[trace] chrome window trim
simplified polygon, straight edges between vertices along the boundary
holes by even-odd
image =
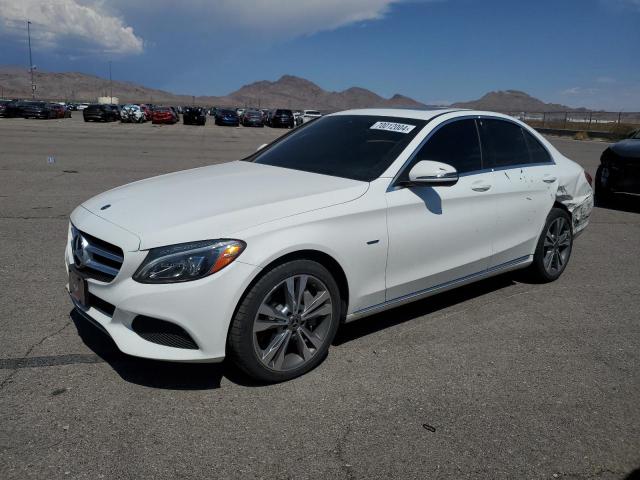
[[[481,115],[473,114],[454,117],[446,120],[435,126],[433,130],[429,132],[425,138],[421,141],[395,175],[389,185],[389,191],[393,190],[397,188],[405,188],[399,184],[400,178],[407,169],[422,148],[440,128],[456,121],[471,119],[476,120],[475,124],[481,153],[481,165],[484,165],[484,152],[482,144],[482,138],[477,120],[488,119],[500,120],[512,123],[524,129],[523,125],[512,119],[488,115]],[[553,156],[542,142],[541,142],[530,132],[535,139],[547,152],[551,161],[549,162],[536,163],[516,164],[506,166],[485,168],[462,173],[458,173],[458,177],[463,177],[499,171],[529,167],[552,165],[556,164]],[[431,120],[438,118],[434,116]],[[455,112],[446,112],[449,113],[457,113]],[[428,127],[427,123],[424,128]]]

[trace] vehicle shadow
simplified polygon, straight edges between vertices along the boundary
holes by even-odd
[[[182,390],[206,390],[219,388],[223,377],[235,384],[248,387],[257,387],[267,385],[253,380],[240,371],[230,362],[211,364],[167,362],[139,358],[122,353],[109,336],[91,324],[73,309],[69,315],[74,324],[81,339],[100,359],[109,364],[120,377],[127,382],[152,388]],[[505,274],[446,292],[357,321],[341,326],[333,343],[337,346],[420,317],[516,284],[511,275]]]
[[[138,358],[122,353],[117,347],[111,338],[96,327],[92,325],[73,309],[69,315],[75,326],[82,341],[99,357],[111,366],[122,379],[134,384],[155,388],[181,390],[203,390],[220,388],[220,384],[223,376],[234,383],[244,386],[261,386],[244,375],[228,362],[218,363],[190,363],[168,362]]]
[[[505,274],[474,283],[435,295],[431,297],[402,306],[362,319],[341,326],[332,345],[338,346],[380,331],[456,305],[501,289],[507,288],[516,284],[513,273],[505,273]]]

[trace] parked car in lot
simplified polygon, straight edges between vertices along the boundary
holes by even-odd
[[[7,118],[22,118],[22,109],[25,103],[24,101],[20,100],[11,100],[6,103],[3,110],[2,115]]]
[[[8,105],[12,102],[10,100],[6,100],[2,99],[1,101],[0,99],[0,117],[4,117],[8,116],[6,115],[7,105]]]
[[[31,101],[27,102],[24,102],[22,106],[22,114],[23,118],[28,118],[47,119],[58,118],[58,114],[53,105],[46,102],[38,101]]]
[[[202,126],[206,124],[206,111],[204,108],[195,106],[189,106],[183,108],[183,123],[186,125],[200,125]]]
[[[557,280],[569,262],[575,238],[587,226],[594,199],[584,169],[561,154],[535,130],[506,115],[466,110],[435,110],[367,109],[328,114],[281,137],[244,160],[214,165],[139,181],[96,196],[75,209],[71,215],[65,256],[71,298],[78,313],[108,333],[123,352],[140,357],[184,362],[219,361],[228,356],[248,374],[262,381],[283,381],[305,373],[323,361],[341,322],[350,321],[504,272],[522,268],[541,282]]]
[[[226,126],[239,126],[240,122],[239,118],[235,110],[227,109],[218,109],[216,112],[215,121],[215,125]]]
[[[71,118],[71,111],[67,109],[64,105],[58,104],[50,104],[50,109],[54,111],[56,115],[52,118]]]
[[[117,121],[118,117],[117,113],[114,111],[110,105],[100,104],[92,104],[82,110],[84,122],[94,121],[107,122]]]
[[[293,128],[295,125],[294,121],[294,117],[292,111],[287,109],[278,109],[273,111],[269,118],[269,126],[276,128]]]
[[[319,118],[322,116],[320,112],[316,110],[305,110],[297,117],[296,118],[296,125],[301,125],[317,118]]]
[[[640,129],[632,134],[626,139],[612,145],[605,150],[601,156],[600,163],[596,173],[595,184],[596,199],[604,204],[614,199],[616,193],[640,194]]]
[[[144,112],[145,120],[146,121],[150,121],[152,116],[152,110],[149,105],[145,104],[141,104],[140,107],[140,109]]]
[[[174,109],[170,107],[155,107],[152,113],[152,124],[174,124],[179,121],[178,116]]]
[[[127,104],[122,107],[120,114],[120,119],[122,123],[142,123],[146,121],[145,113],[144,112],[139,105],[131,104]]]
[[[259,110],[246,110],[243,115],[241,124],[246,127],[264,127],[264,123],[263,119],[262,114]]]

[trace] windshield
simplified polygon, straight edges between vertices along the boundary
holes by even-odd
[[[307,110],[306,109],[305,114],[310,115],[319,115],[321,114],[317,111],[313,110]]]
[[[632,135],[630,138],[635,139],[640,139],[640,130],[637,131],[633,134]]]
[[[313,122],[308,123],[277,141],[269,147],[258,152],[246,159],[257,163],[364,181],[371,181],[377,178],[386,170],[427,122],[423,120],[400,118],[353,115],[338,115],[319,118]]]

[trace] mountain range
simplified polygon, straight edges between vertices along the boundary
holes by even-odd
[[[290,108],[295,109],[312,108],[327,112],[354,108],[377,107],[392,107],[426,108],[425,104],[398,93],[387,99],[365,88],[354,87],[338,92],[327,91],[309,80],[286,74],[276,81],[256,81],[224,96],[201,96],[181,95],[124,81],[114,81],[110,83],[108,79],[77,72],[51,72],[37,71],[34,75],[37,97],[51,100],[94,101],[101,96],[110,96],[110,91],[122,103],[140,102],[162,104],[192,104],[227,106],[251,106],[265,108]],[[509,112],[524,111],[568,111],[577,110],[563,105],[546,103],[516,89],[488,93],[478,100],[453,103],[451,107]],[[31,84],[29,72],[22,67],[0,67],[0,95],[5,98],[30,98]]]

